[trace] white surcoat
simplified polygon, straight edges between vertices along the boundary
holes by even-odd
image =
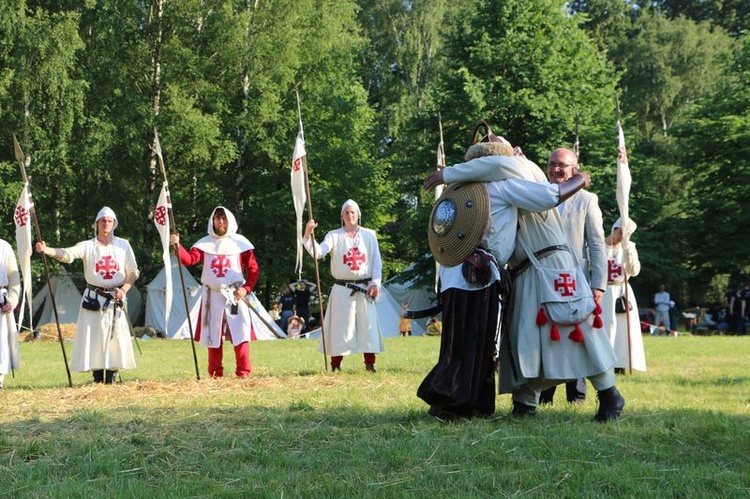
[[[625,253],[621,243],[614,246],[607,246],[608,266],[608,285],[601,304],[603,310],[602,317],[604,328],[617,357],[615,367],[622,368],[631,368],[635,370],[646,371],[646,362],[636,298],[629,283],[625,281],[625,270],[628,278],[638,275],[641,267],[634,242],[629,242],[627,256],[628,262],[625,262]],[[627,294],[631,309],[628,314],[615,312],[615,303],[616,299]]]
[[[324,321],[324,336],[326,354],[330,356],[348,355],[355,353],[378,353],[384,351],[384,343],[377,312],[375,301],[367,298],[365,293],[353,291],[344,285],[334,284],[330,294]],[[331,254],[330,266],[333,277],[338,280],[353,281],[368,280],[358,286],[365,291],[369,284],[374,284],[380,287],[382,278],[382,263],[376,235],[374,231],[361,227],[355,237],[348,237],[342,228],[328,232],[321,245],[309,239],[305,245],[308,252],[313,256],[313,242],[315,246],[315,253],[319,259]],[[319,350],[323,352],[322,342]]]
[[[12,369],[19,370],[19,351],[18,332],[13,312],[6,314],[0,312],[0,374],[8,374]],[[18,302],[20,291],[20,276],[15,255],[10,244],[0,238],[0,289],[14,310]],[[0,298],[1,303],[3,298]]]
[[[81,308],[77,324],[71,364],[71,369],[76,372],[105,369],[110,370],[131,369],[136,367],[131,336],[124,309],[115,307],[111,302],[104,310],[94,311]],[[115,236],[109,244],[102,244],[96,238],[80,242],[73,247],[62,249],[63,255],[62,262],[69,263],[76,259],[82,259],[86,284],[110,290],[111,295],[115,294],[114,289],[122,286],[129,274],[139,275],[134,253],[128,241]],[[96,296],[102,306],[107,300],[101,296]],[[84,290],[84,300],[88,292]]]

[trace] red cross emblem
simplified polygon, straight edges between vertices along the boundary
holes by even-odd
[[[212,261],[210,266],[212,270],[217,277],[221,278],[226,277],[227,271],[230,267],[230,263],[229,258],[225,255],[216,255]]]
[[[167,210],[165,206],[161,205],[156,208],[154,215],[154,219],[157,224],[162,226],[166,226],[167,216]]]
[[[624,146],[620,146],[619,148],[618,146],[618,159],[621,164],[626,165],[628,164],[628,159],[626,150]]]
[[[618,264],[613,260],[609,258],[608,263],[608,281],[612,283],[623,276],[623,271],[622,266]]]
[[[25,207],[18,205],[15,210],[14,218],[16,225],[20,227],[24,227],[28,223],[29,217],[29,211]]]
[[[95,271],[104,279],[112,279],[115,274],[119,271],[119,263],[110,256],[104,256],[95,264]]]
[[[365,254],[360,252],[359,248],[351,248],[343,257],[343,263],[348,266],[351,270],[356,271],[360,269],[360,264],[364,263],[367,259]]]
[[[560,279],[556,279],[554,282],[555,291],[560,292],[561,296],[573,296],[573,293],[576,289],[576,283],[575,279],[571,279],[571,275],[567,273],[560,273]]]
[[[301,169],[302,161],[302,157],[297,157],[299,158],[294,159],[292,167],[293,169],[293,171],[298,171]]]

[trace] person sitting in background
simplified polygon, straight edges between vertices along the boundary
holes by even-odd
[[[442,323],[436,316],[432,316],[429,320],[426,326],[426,335],[431,336],[441,336],[442,332]]]
[[[405,316],[409,308],[409,302],[403,302],[401,308],[400,315],[399,328],[399,332],[401,336],[411,336],[412,334],[411,320]]]
[[[296,315],[293,315],[288,319],[287,334],[290,339],[299,339],[304,329],[305,322],[304,319]]]

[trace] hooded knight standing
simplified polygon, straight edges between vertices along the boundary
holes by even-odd
[[[254,246],[243,236],[237,233],[238,227],[235,217],[228,209],[218,205],[213,211],[208,221],[207,236],[196,242],[189,251],[179,246],[179,256],[182,263],[188,267],[202,262],[202,298],[195,339],[208,349],[208,372],[211,377],[222,377],[224,373],[223,366],[223,341],[225,333],[229,333],[235,351],[236,375],[241,378],[250,376],[251,370],[249,342],[255,339],[250,310],[244,298],[252,292],[258,280],[259,268],[254,253]],[[172,234],[170,243],[179,244],[179,234]]]

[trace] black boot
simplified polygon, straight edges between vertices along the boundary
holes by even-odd
[[[374,364],[370,363],[365,363],[366,371],[374,373],[377,372]]]
[[[105,378],[104,383],[107,384],[111,384],[113,383],[114,377],[117,373],[117,371],[110,370],[106,370],[105,373]]]
[[[92,371],[94,383],[103,383],[104,381],[104,370],[100,369]]]
[[[599,407],[598,411],[594,417],[594,421],[602,423],[615,420],[619,417],[625,404],[625,400],[614,385],[610,388],[605,390],[598,391]]]
[[[511,415],[515,417],[532,417],[536,415],[536,407],[528,405],[513,400],[513,406],[511,411]]]

